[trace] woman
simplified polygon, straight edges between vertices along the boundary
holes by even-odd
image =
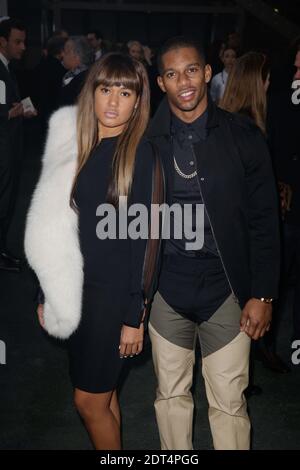
[[[266,131],[267,101],[267,92],[270,82],[270,66],[269,62],[264,54],[255,52],[249,52],[237,59],[229,76],[223,99],[221,100],[220,107],[228,111],[243,114],[253,120],[267,138]],[[259,341],[259,351],[264,363],[267,368],[281,372],[287,372],[287,367],[276,353],[275,349],[275,337],[278,324],[277,311],[273,310],[273,322],[269,333]],[[250,367],[250,372],[249,385],[245,395],[261,394],[261,388],[253,384],[254,355],[253,344],[252,345]],[[281,206],[283,212],[287,202],[283,199],[283,190],[280,186]]]
[[[229,74],[233,66],[236,59],[237,54],[235,50],[231,47],[226,45],[223,50],[220,56],[221,60],[223,64],[223,70],[212,78],[210,90],[211,97],[216,104],[218,104],[222,98],[224,93]]]
[[[235,112],[246,115],[251,118],[260,129],[265,133],[266,127],[266,112],[267,106],[266,101],[266,95],[270,81],[270,65],[265,55],[261,53],[253,52],[249,52],[240,57],[235,61],[228,78],[223,98],[220,103],[220,107],[231,112]]]
[[[111,53],[98,60],[91,69],[79,98],[78,107],[64,107],[52,115],[43,164],[43,170],[30,207],[25,236],[25,250],[29,262],[37,274],[45,295],[45,305],[38,307],[40,324],[52,335],[68,339],[71,378],[74,388],[74,399],[96,449],[120,449],[120,414],[116,391],[118,380],[125,358],[139,354],[143,346],[145,303],[150,300],[142,285],[146,278],[149,286],[148,259],[150,255],[153,275],[158,246],[139,238],[134,240],[116,235],[119,226],[105,237],[99,228],[106,227],[105,213],[113,207],[120,214],[124,207],[119,201],[120,196],[127,196],[131,204],[141,203],[149,209],[156,189],[152,184],[152,170],[159,171],[160,166],[151,146],[143,137],[149,114],[149,88],[146,70],[138,61],[119,53]]]

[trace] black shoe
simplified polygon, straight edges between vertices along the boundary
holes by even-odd
[[[9,252],[6,249],[5,251],[1,251],[1,257],[7,260],[8,260],[14,264],[19,265],[20,265],[22,260]]]
[[[251,397],[252,396],[257,395],[261,395],[262,393],[263,392],[261,387],[253,384],[251,384],[245,389],[244,394],[247,399]]]
[[[273,371],[274,372],[282,373],[286,373],[290,372],[290,368],[285,363],[275,352],[267,350],[263,352],[263,355],[262,362],[264,366],[265,367]]]
[[[2,270],[14,272],[20,272],[20,267],[18,264],[14,263],[8,259],[0,255],[0,270]]]

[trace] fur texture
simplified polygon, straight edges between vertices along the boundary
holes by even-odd
[[[72,106],[62,108],[53,114],[50,120],[47,141],[43,158],[43,163],[41,175],[33,195],[27,218],[25,234],[25,252],[29,263],[37,275],[45,295],[44,315],[45,329],[49,334],[62,339],[68,338],[76,329],[80,321],[82,298],[83,276],[83,261],[80,249],[78,230],[78,217],[69,204],[70,192],[76,169],[77,155],[76,122],[77,107]]]

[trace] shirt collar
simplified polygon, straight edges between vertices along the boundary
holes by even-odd
[[[168,102],[166,95],[162,100],[156,112],[151,121],[146,134],[150,137],[166,136],[170,136],[171,126],[171,116],[172,114]],[[206,128],[208,133],[211,129],[219,126],[219,119],[220,111],[212,100],[208,94],[207,119]]]
[[[0,59],[3,63],[7,70],[9,70],[8,68],[9,62],[5,56],[0,52]]]
[[[99,60],[102,56],[102,49],[100,49],[96,51],[95,54],[95,61]]]
[[[75,77],[88,68],[86,65],[81,65],[74,69],[67,72],[66,73],[63,78],[63,86],[65,86],[69,84],[72,80]]]
[[[206,108],[204,113],[191,123],[186,123],[173,114],[172,113],[171,120],[171,133],[182,145],[185,141],[191,143],[189,135],[195,137],[192,139],[194,142],[201,139],[204,139],[206,135],[206,131],[207,119],[208,113]]]

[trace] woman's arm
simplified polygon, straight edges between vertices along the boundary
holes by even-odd
[[[130,291],[131,301],[124,319],[124,324],[135,328],[139,328],[141,323],[144,319],[145,301],[143,294],[142,287],[143,270],[147,243],[147,239],[138,238],[134,240],[130,237],[130,248],[131,252],[130,257],[131,262],[130,271]],[[151,209],[152,187],[154,159],[153,148],[149,142],[143,141],[139,146],[137,151],[134,175],[131,191],[128,204],[128,208],[134,204],[141,204],[148,210],[148,226],[150,221]],[[136,217],[128,217],[129,221]]]

